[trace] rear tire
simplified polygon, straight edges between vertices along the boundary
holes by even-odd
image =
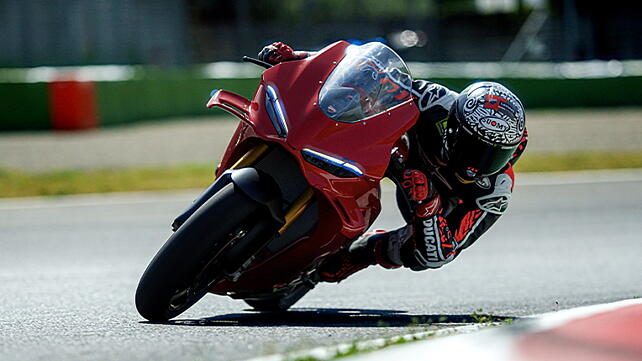
[[[224,276],[223,266],[218,264],[218,257],[235,238],[243,237],[243,243],[255,241],[258,237],[266,237],[272,223],[263,213],[259,204],[248,198],[236,190],[231,182],[214,195],[193,214],[167,241],[150,263],[141,278],[136,293],[136,307],[141,316],[150,321],[159,322],[166,321],[181,314],[199,300],[210,290],[214,283]]]

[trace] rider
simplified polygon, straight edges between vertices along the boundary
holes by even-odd
[[[524,108],[517,96],[500,84],[493,82],[479,82],[471,84],[459,94],[441,85],[426,80],[413,80],[412,85],[413,98],[420,111],[420,116],[415,126],[408,131],[394,147],[386,175],[397,184],[397,203],[407,224],[399,229],[388,231],[379,230],[363,236],[342,250],[326,259],[319,268],[321,281],[338,282],[368,266],[378,264],[386,268],[406,267],[416,271],[440,267],[450,262],[488,230],[507,209],[514,183],[513,167],[523,152],[527,143]],[[258,59],[274,64],[285,61],[304,59],[314,53],[294,50],[286,44],[276,42],[263,48]]]

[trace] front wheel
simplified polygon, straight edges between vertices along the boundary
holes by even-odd
[[[172,235],[158,252],[141,277],[136,293],[136,307],[141,316],[150,321],[165,321],[181,314],[204,296],[212,286],[226,274],[225,266],[220,263],[220,256],[227,248],[241,241],[245,244],[268,236],[271,225],[270,219],[264,216],[260,205],[237,191],[231,182],[214,195],[204,204]]]

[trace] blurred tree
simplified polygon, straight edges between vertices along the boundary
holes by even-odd
[[[478,10],[475,5],[475,0],[436,0],[438,11],[440,17],[446,17],[454,15],[458,15],[477,14]]]
[[[422,19],[434,12],[433,0],[403,0],[391,1],[357,0],[348,1],[338,0],[253,0],[252,3],[254,19],[261,21],[278,20],[293,23],[299,23],[303,21],[321,22],[354,20],[355,19],[384,20],[393,20],[404,19],[410,11]]]

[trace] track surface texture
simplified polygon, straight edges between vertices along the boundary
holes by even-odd
[[[169,223],[191,200],[198,191],[78,196],[44,199],[0,200],[0,333],[0,360],[239,360],[272,353],[424,330],[428,319],[461,325],[472,321],[471,314],[479,309],[500,316],[517,317],[568,308],[642,296],[642,245],[640,241],[642,206],[642,170],[572,175],[519,175],[511,208],[492,230],[451,264],[437,271],[416,272],[370,268],[337,285],[324,283],[307,295],[292,311],[280,316],[264,315],[249,311],[243,302],[209,294],[193,308],[168,325],[143,323],[133,304],[135,288],[142,271],[169,234]],[[386,228],[400,225],[400,218],[392,203],[392,188],[384,187],[384,210],[376,226]]]

